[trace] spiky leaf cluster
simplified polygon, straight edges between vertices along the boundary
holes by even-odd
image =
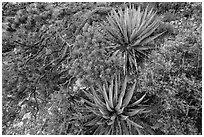
[[[132,97],[137,85],[137,81],[135,81],[133,85],[129,88],[128,83],[128,76],[126,75],[123,82],[121,80],[121,76],[119,75],[115,75],[115,76],[110,82],[106,81],[102,85],[99,81],[96,87],[91,86],[90,88],[91,90],[91,94],[86,91],[83,92],[86,94],[86,99],[84,98],[82,99],[88,112],[88,114],[86,117],[87,123],[86,121],[85,126],[91,127],[90,132],[94,134],[103,134],[107,135],[112,134],[121,134],[119,135],[128,134],[142,134],[141,129],[143,129],[143,125],[142,127],[140,120],[136,121],[131,120],[131,117],[142,113],[147,113],[151,111],[146,108],[138,104],[140,104],[146,95],[145,93],[140,99],[139,99],[134,102],[131,101]]]
[[[109,47],[113,49],[114,53],[113,55],[118,55],[116,54],[122,53],[123,59],[125,60],[124,67],[124,71],[125,73],[130,72],[135,72],[140,64],[140,63],[144,61],[143,59],[148,56],[150,50],[154,49],[155,47],[154,45],[149,43],[151,42],[163,34],[164,33],[154,33],[156,29],[158,29],[161,23],[157,16],[156,17],[156,12],[148,7],[147,7],[143,12],[139,6],[136,10],[134,6],[130,6],[128,9],[128,7],[123,11],[121,7],[117,12],[116,10],[112,10],[111,14],[109,15],[103,25],[105,29],[110,36],[110,37],[106,38],[115,44],[116,45]]]

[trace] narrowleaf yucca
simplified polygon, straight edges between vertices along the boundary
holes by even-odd
[[[121,82],[120,75],[116,75],[110,82],[106,81],[102,85],[99,81],[97,87],[91,86],[90,94],[86,91],[84,91],[86,96],[82,99],[84,103],[86,108],[85,110],[86,114],[83,118],[87,122],[85,122],[84,126],[88,127],[89,134],[105,134],[103,135],[117,134],[121,135],[128,134],[143,134],[142,130],[144,130],[143,126],[143,122],[139,118],[138,114],[142,114],[147,113],[151,111],[150,109],[141,105],[141,103],[146,95],[145,94],[137,100],[133,101],[132,97],[134,92],[137,88],[137,81],[135,81],[133,85],[129,86],[128,80],[128,76],[126,75],[123,83]],[[132,120],[133,116],[137,118],[137,121]]]
[[[163,32],[161,33],[155,33],[155,30],[158,29],[161,24],[161,23],[160,19],[156,16],[156,12],[152,9],[147,6],[147,7],[143,12],[139,6],[137,9],[133,6],[129,6],[131,7],[127,7],[123,12],[122,8],[116,11],[117,10],[112,10],[111,14],[108,16],[106,21],[104,21],[103,27],[104,27],[106,31],[110,36],[111,37],[107,37],[108,40],[115,44],[115,46],[113,46],[107,47],[113,49],[114,53],[113,55],[116,55],[121,52],[125,62],[123,67],[125,73],[130,72],[134,72],[138,70],[138,66],[140,66],[140,65],[148,55],[152,49],[156,48],[155,47],[151,42],[163,34]]]

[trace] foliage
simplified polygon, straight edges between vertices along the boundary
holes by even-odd
[[[120,75],[116,75],[110,82],[106,81],[105,80],[105,84],[101,85],[99,82],[97,85],[97,91],[92,85],[91,88],[91,94],[85,91],[84,92],[86,95],[87,99],[83,98],[82,100],[85,104],[86,109],[86,113],[83,118],[87,121],[84,125],[90,127],[90,129],[88,129],[89,134],[103,134],[107,135],[112,134],[143,134],[142,129],[145,131],[144,127],[142,126],[143,122],[139,119],[138,114],[142,114],[150,112],[151,110],[147,107],[142,106],[141,103],[143,100],[146,94],[145,94],[140,98],[137,100],[133,102],[132,99],[135,88],[137,89],[137,82],[133,82],[135,83],[129,89],[128,82],[128,76],[126,75],[123,83],[122,80],[124,79],[120,79]],[[137,120],[136,121],[135,123],[131,118],[134,115]],[[154,132],[149,129],[150,133]]]
[[[93,103],[87,96],[95,96],[89,88],[92,86],[102,102],[106,102],[102,93],[96,86],[99,80],[103,86],[106,80],[110,88],[111,82],[116,74],[121,74],[121,81],[125,78],[123,70],[124,60],[120,54],[114,55],[114,50],[108,47],[116,46],[112,36],[107,32],[113,28],[106,30],[104,26],[104,20],[108,24],[108,18],[114,19],[112,15],[115,10],[114,17],[118,16],[121,8],[121,14],[134,11],[130,5],[142,9],[137,11],[138,15],[153,8],[152,13],[157,10],[156,19],[159,18],[159,27],[149,36],[154,36],[163,32],[162,37],[159,37],[148,44],[153,47],[157,47],[157,50],[148,52],[149,60],[145,59],[142,68],[138,68],[140,73],[133,73],[127,84],[127,92],[134,83],[134,79],[137,78],[137,85],[129,103],[139,100],[145,94],[140,107],[151,109],[150,113],[137,114],[129,119],[143,127],[139,130],[143,134],[179,134],[202,134],[202,115],[202,53],[201,35],[202,25],[202,3],[187,2],[147,3],[142,2],[138,3],[107,2],[103,3],[67,2],[42,3],[38,2],[3,2],[2,5],[2,134],[37,134],[41,135],[72,134],[92,134],[97,126],[85,126],[87,120],[82,118],[88,113],[84,110],[88,104],[81,100],[81,97]],[[110,98],[107,91],[108,103]],[[138,134],[136,130],[131,134]],[[118,124],[117,119],[113,124]],[[88,94],[86,94],[81,90],[85,90]],[[128,109],[123,109],[124,113]],[[95,117],[100,118],[96,115],[91,116]],[[130,21],[135,18],[129,18]],[[115,95],[114,89],[112,94]],[[106,122],[101,125],[106,125]],[[115,81],[113,85],[115,88]]]
[[[62,134],[60,135],[67,134],[80,134],[82,128],[80,125],[80,121],[74,120],[76,121],[70,120],[68,120],[75,116],[79,116],[81,115],[76,104],[80,104],[78,100],[80,99],[80,94],[71,92],[67,92],[69,91],[62,89],[58,92],[57,92],[51,96],[51,98],[49,102],[43,106],[41,106],[39,111],[35,118],[28,109],[29,107],[31,107],[26,104],[23,105],[17,119],[13,120],[13,125],[8,127],[6,134],[11,135],[25,134],[28,135],[51,135]]]
[[[40,113],[42,107],[50,102],[51,96],[62,87],[71,90],[73,87],[78,75],[69,75],[69,68],[67,68],[66,63],[69,59],[75,60],[74,56],[70,58],[70,55],[72,42],[75,38],[76,25],[82,23],[87,22],[86,18],[83,20],[80,16],[85,12],[89,12],[93,9],[88,10],[91,4],[85,3],[23,3],[7,3],[5,7],[13,6],[20,9],[19,14],[12,18],[17,20],[23,16],[27,16],[26,21],[24,22],[17,22],[18,25],[15,27],[16,21],[12,20],[8,20],[7,24],[4,31],[3,40],[3,49],[5,46],[7,50],[3,51],[5,58],[3,67],[4,73],[3,82],[3,92],[4,116],[5,120],[3,124],[5,128],[11,125],[12,125],[14,119],[18,116],[22,106],[33,102],[31,106],[33,110],[27,109],[31,111],[33,116],[37,117],[37,114]],[[57,11],[55,11],[55,7],[59,8],[59,12],[63,11],[62,16],[56,17]],[[92,13],[99,14],[106,13],[106,10],[96,10]],[[8,42],[13,44],[13,47],[8,47]],[[8,27],[10,26],[13,30],[12,32]],[[87,14],[89,20],[91,15]],[[10,10],[8,7],[4,11]],[[5,16],[11,16],[6,14],[5,14]],[[39,15],[38,12],[42,12]],[[13,112],[10,110],[16,110]]]
[[[121,8],[116,12],[114,9],[111,13],[107,18],[107,21],[104,22],[105,26],[104,24],[105,29],[109,35],[107,39],[111,41],[114,45],[109,47],[114,49],[112,50],[114,51],[113,56],[119,54],[123,54],[121,55],[124,60],[124,73],[126,74],[127,72],[131,73],[133,70],[133,72],[137,71],[138,67],[138,66],[148,55],[149,50],[151,50],[155,48],[153,44],[151,42],[155,39],[162,35],[164,33],[154,34],[154,33],[157,28],[161,25],[160,21],[156,16],[156,12],[153,11],[153,9],[146,8],[145,11],[141,11],[140,6],[136,11],[135,7],[130,5],[130,8],[127,7],[123,12]]]
[[[145,68],[141,77],[141,81],[142,89],[152,94],[159,96],[162,100],[165,109],[163,111],[160,115],[163,116],[159,120],[162,124],[158,128],[167,134],[201,134],[201,130],[202,108],[202,64],[201,60],[202,56],[201,31],[201,23],[199,19],[198,20],[195,14],[191,18],[183,18],[179,21],[171,22],[178,29],[179,33],[174,39],[166,39],[163,44],[163,47],[159,51],[155,51],[150,58],[149,62],[147,62]]]

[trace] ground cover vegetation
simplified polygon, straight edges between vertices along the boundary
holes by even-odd
[[[145,2],[128,3],[116,2],[52,2],[48,3],[32,2],[2,2],[2,134],[11,135],[69,135],[113,135],[117,134],[124,135],[152,134],[159,135],[202,135],[202,10],[202,3],[196,2],[164,2]]]

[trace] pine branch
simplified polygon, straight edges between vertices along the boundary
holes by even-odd
[[[93,17],[93,14],[105,15],[109,15],[107,14],[113,9],[110,7],[99,7],[95,9],[89,13],[88,13],[87,17],[76,30],[75,32],[75,36],[77,36],[84,26],[91,17],[92,15]]]

